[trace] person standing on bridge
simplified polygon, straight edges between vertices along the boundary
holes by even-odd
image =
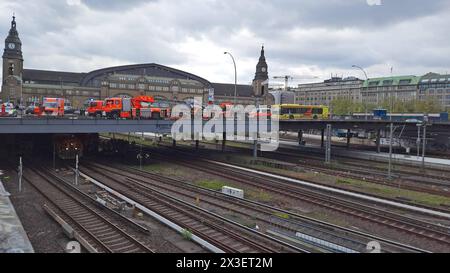
[[[1,109],[1,114],[4,115],[6,110],[5,104],[2,104]]]

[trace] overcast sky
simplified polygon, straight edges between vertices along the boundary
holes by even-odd
[[[350,67],[354,64],[364,67],[370,77],[390,76],[392,66],[394,75],[421,75],[431,71],[442,73],[450,72],[450,0],[271,0],[166,0],[19,0],[0,0],[0,32],[2,39],[6,38],[13,12],[16,14],[18,31],[23,44],[24,64],[25,68],[86,72],[105,67],[137,63],[158,63],[191,72],[214,82],[234,82],[234,72],[231,58],[222,53],[229,50],[235,56],[238,68],[238,79],[240,83],[250,83],[253,78],[260,51],[261,43],[265,45],[270,76],[291,75],[302,77],[317,76],[322,80],[329,77],[331,73],[346,76],[352,75],[364,78],[363,73]]]

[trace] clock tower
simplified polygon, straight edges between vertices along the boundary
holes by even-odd
[[[3,62],[2,87],[1,97],[3,101],[13,101],[17,103],[21,96],[21,90],[23,67],[22,44],[17,31],[16,26],[15,16],[13,16],[11,23],[11,27],[8,35],[5,41],[5,45],[3,55],[2,54]]]
[[[259,98],[261,98],[261,102],[265,102],[267,97],[269,96],[268,87],[268,67],[265,56],[264,46],[262,46],[259,62],[257,63],[255,77],[252,84],[253,88],[253,93],[254,97]]]

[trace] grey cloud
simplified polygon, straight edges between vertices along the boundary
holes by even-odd
[[[156,0],[111,0],[113,1],[107,0],[108,1],[102,0],[82,0],[82,3],[89,7],[90,8],[100,10],[111,10],[115,11],[120,10],[125,10],[135,8],[144,3],[152,2],[156,2]]]
[[[218,1],[190,0],[146,1],[142,0],[120,1],[82,0],[81,5],[68,5],[66,1],[52,0],[36,0],[12,1],[0,0],[0,7],[4,12],[0,14],[0,34],[6,37],[12,12],[16,12],[19,31],[24,46],[25,66],[45,69],[50,67],[55,69],[85,71],[106,66],[105,59],[112,63],[132,63],[155,62],[185,67],[196,66],[203,62],[191,58],[181,46],[189,39],[210,41],[218,48],[217,61],[223,68],[204,67],[202,72],[219,71],[228,75],[228,63],[223,64],[221,48],[232,51],[242,64],[239,78],[246,82],[252,78],[259,53],[261,43],[265,43],[270,72],[279,73],[303,66],[315,67],[324,71],[332,69],[348,70],[353,63],[369,68],[390,62],[409,72],[408,67],[417,67],[417,74],[426,70],[448,66],[450,41],[447,34],[450,23],[447,15],[450,9],[448,1],[438,0],[429,1],[417,0],[382,0],[383,6],[369,6],[365,0],[283,0],[279,1],[259,0],[234,0]],[[213,80],[223,75],[207,75]],[[248,32],[248,37],[241,33]]]

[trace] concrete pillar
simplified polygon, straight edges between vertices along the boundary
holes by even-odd
[[[173,139],[173,143],[172,146],[175,147],[176,147],[176,141],[177,140]]]
[[[194,133],[194,138],[193,138],[195,141],[195,149],[198,150],[199,148],[199,139],[200,141],[199,133],[197,132]]]
[[[349,128],[347,131],[347,146],[346,146],[348,150],[350,147],[351,136],[349,135],[351,135],[351,131]]]
[[[255,160],[258,156],[258,141],[256,140],[254,140],[253,147],[253,157]]]
[[[378,129],[376,139],[377,153],[378,153],[382,152],[380,150],[380,143],[381,133],[381,129]]]
[[[325,162],[326,163],[328,164],[331,163],[331,150],[332,130],[332,126],[331,124],[327,124],[326,134],[326,141]]]
[[[226,132],[223,133],[222,146],[222,152],[225,152],[226,144]]]
[[[325,129],[322,129],[321,132],[321,148],[325,147],[324,146],[324,143]]]
[[[299,130],[298,133],[298,141],[299,145],[302,145],[303,141],[303,130]]]

